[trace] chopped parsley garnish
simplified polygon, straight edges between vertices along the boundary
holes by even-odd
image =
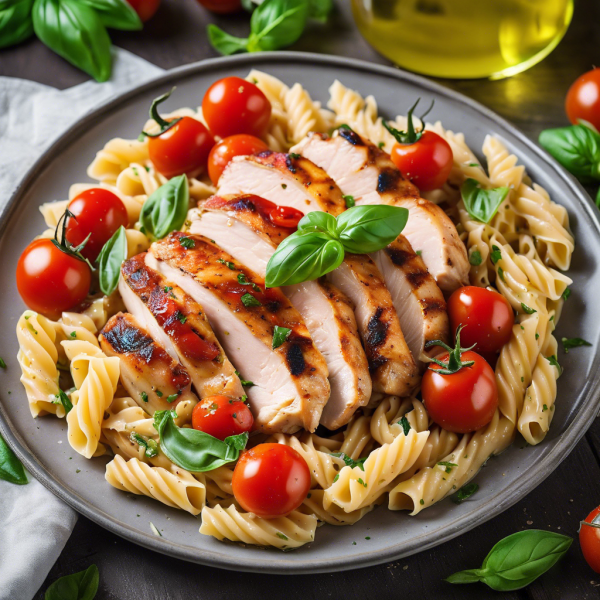
[[[167,402],[171,403],[175,400],[176,400],[179,395],[180,394],[174,393],[176,394],[169,395],[166,399]]]
[[[254,291],[261,293],[262,291],[259,286],[249,281],[243,273],[239,273],[237,278],[239,283],[242,285],[247,285],[251,286]]]
[[[477,248],[471,252],[469,256],[469,260],[470,264],[474,266],[478,266],[481,265],[482,261],[482,257],[480,252]]]
[[[385,146],[385,142],[382,141],[378,143],[378,148],[381,149]]]
[[[339,479],[339,473],[337,474],[336,475],[333,480],[333,483],[336,483]]]
[[[237,418],[237,413],[233,413],[232,416],[233,419]]]
[[[55,400],[51,401],[55,404],[62,404],[67,415],[73,407],[73,405],[68,396],[64,391],[60,390],[59,393],[55,396]]]
[[[466,485],[459,489],[457,493],[452,496],[452,501],[457,504],[461,503],[465,500],[469,498],[478,491],[479,485],[475,483],[471,483]]]
[[[148,394],[144,391],[142,391],[140,395],[143,402],[148,402]]]
[[[567,286],[561,296],[564,299],[562,300],[567,300],[570,296],[571,295],[571,291]]]
[[[559,363],[558,364],[557,357],[554,355],[547,357],[546,358],[552,366],[555,366],[558,370],[560,375],[561,373],[562,375],[562,368]]]
[[[357,460],[353,459],[344,453],[340,452],[338,453],[332,453],[332,457],[333,456],[340,458],[345,462],[345,465],[354,468],[358,466],[364,472],[364,463],[368,457],[364,457]]]
[[[502,255],[501,251],[499,247],[495,245],[492,246],[492,251],[490,255],[491,262],[495,265],[502,257]]]
[[[543,408],[542,412],[544,412],[548,410],[548,408],[547,404],[543,404]]]
[[[283,540],[288,540],[289,538],[284,534],[280,532],[276,532],[277,537],[278,537]]]
[[[36,335],[38,335],[38,334],[37,330],[35,330],[31,323],[27,323],[27,327]]]
[[[0,357],[0,368],[4,368],[3,369],[7,367],[6,363],[3,358]]]
[[[285,189],[283,190],[287,189],[287,184],[283,183],[281,185],[282,189]]]
[[[246,402],[248,398],[248,396],[247,395],[243,395],[240,400],[242,402]]]
[[[236,270],[236,268],[233,262],[227,261],[221,258],[218,258],[217,261],[218,262],[225,265],[231,270]]]
[[[235,373],[238,377],[240,380],[241,385],[245,387],[250,387],[254,386],[254,383],[251,381],[246,380],[241,376],[240,372],[236,370]]]
[[[500,267],[498,267],[498,274],[500,278],[503,282],[505,282],[504,273],[503,269]]]
[[[356,481],[364,487],[367,488],[367,483],[362,480],[364,479],[360,478]]]
[[[163,397],[163,392],[159,390],[156,390],[156,394],[159,398],[162,397]]]
[[[345,202],[346,206],[346,208],[350,208],[355,206],[355,200],[353,196],[351,195],[344,195],[343,198]]]
[[[188,318],[179,311],[176,314],[176,318],[184,325]]]
[[[192,239],[188,237],[182,237],[178,239],[181,246],[187,249],[190,249],[195,247],[195,241]]]
[[[70,333],[70,337],[75,338],[77,337],[77,335],[76,331],[74,331]]]
[[[422,256],[422,250],[417,250],[416,253],[417,256]]]
[[[535,335],[535,339],[538,340],[539,338],[540,337],[538,332],[536,332]]]
[[[261,302],[249,293],[245,294],[241,296],[241,301],[245,307],[249,307],[262,306]]]
[[[142,436],[135,432],[131,432],[130,439],[133,443],[137,443],[141,447],[145,448],[145,455],[150,458],[155,457],[158,453],[158,445],[156,441],[150,438],[146,438]]]
[[[404,416],[397,422],[402,426],[404,433],[405,437],[409,432],[411,430],[411,426],[406,416]]]
[[[457,464],[450,462],[444,461],[443,461],[436,463],[439,465],[445,467],[445,471],[446,473],[450,473],[452,469],[453,468],[458,466]]]
[[[299,159],[301,157],[300,154],[294,153],[289,153],[289,157],[295,159]]]
[[[563,337],[561,340],[565,354],[566,354],[572,349],[577,347],[586,346],[592,346],[592,344],[581,338],[567,338]]]
[[[477,163],[469,163],[468,166],[471,167],[479,167],[481,166]]]
[[[420,499],[420,505],[424,505],[425,504],[424,499]]]
[[[370,536],[366,536],[365,539],[366,540],[370,540],[371,539]]]
[[[164,292],[166,293],[170,292],[173,288],[172,286],[165,286],[164,288]]]
[[[274,327],[272,345],[272,349],[275,349],[282,345],[288,338],[291,333],[291,329],[275,325]]]
[[[528,314],[532,314],[537,312],[537,310],[531,308],[523,303],[521,303],[521,306],[524,312]]]

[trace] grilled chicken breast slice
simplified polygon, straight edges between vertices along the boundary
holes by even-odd
[[[119,313],[110,318],[102,330],[99,339],[102,350],[108,356],[118,356],[120,360],[121,382],[133,400],[144,410],[152,415],[155,411],[175,408],[179,402],[188,401],[194,404],[199,400],[191,390],[191,379],[186,369],[166,351],[164,347],[153,339],[132,314],[126,313]]]
[[[289,154],[267,151],[256,155],[235,157],[225,169],[219,180],[218,195],[239,194],[254,194],[280,205],[296,208],[303,213],[319,210],[337,216],[347,208],[342,193],[331,177],[322,169],[306,158]]]
[[[400,235],[397,240],[384,249],[370,255],[381,273],[394,304],[406,342],[417,364],[423,369],[425,365],[422,361],[440,352],[440,347],[435,347],[425,351],[425,344],[430,341],[439,340],[449,343],[449,323],[444,296],[422,260],[414,251],[404,236]]]
[[[353,195],[357,205],[368,204],[388,204],[405,207],[409,210],[409,218],[403,233],[414,249],[421,251],[423,260],[441,289],[448,293],[468,283],[469,264],[466,249],[460,239],[453,223],[440,207],[427,200],[420,198],[417,188],[403,177],[386,152],[351,130],[342,128],[338,130],[330,137],[324,134],[311,133],[291,150],[308,158],[326,171],[346,195]]]
[[[349,300],[331,284],[324,281],[309,281],[297,285],[287,286],[281,289],[302,317],[317,348],[324,356],[328,367],[331,392],[321,417],[321,424],[330,429],[336,429],[347,423],[356,409],[367,404],[370,398],[372,388],[367,359],[359,338],[353,308]],[[240,262],[264,278],[268,261],[279,243],[294,230],[274,226],[261,209],[260,197],[248,195],[223,198],[216,196],[199,204],[204,211],[191,211],[189,232],[213,237],[216,244]]]
[[[202,307],[180,288],[167,280],[158,273],[145,265],[146,253],[141,253],[124,262],[121,269],[122,276],[119,285],[119,290],[127,308],[156,340],[160,342],[174,359],[180,361],[189,373],[196,391],[201,398],[219,394],[223,394],[240,398],[244,393],[239,378],[211,329]]]
[[[202,305],[217,337],[232,361],[244,375],[256,384],[247,391],[254,416],[256,428],[266,433],[293,432],[302,427],[312,432],[317,426],[330,391],[326,362],[315,346],[301,317],[278,287],[264,291],[264,280],[206,238],[199,236],[176,232],[154,244],[146,257],[146,264],[180,287]],[[289,336],[276,348],[272,348],[276,326],[291,330]],[[190,237],[195,247],[187,248],[180,244],[181,237]],[[243,296],[257,300],[262,304],[245,306]]]
[[[367,357],[372,380],[373,391],[402,396],[408,395],[417,387],[419,370],[407,345],[390,294],[380,273],[373,261],[366,255],[347,254],[342,265],[325,276],[351,300],[355,308],[356,319]]]

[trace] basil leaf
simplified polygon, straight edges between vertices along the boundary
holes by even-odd
[[[275,50],[292,44],[298,40],[303,33],[308,15],[308,0],[266,0],[255,9],[251,18],[251,32],[248,42],[247,48],[250,52]]]
[[[249,293],[245,293],[245,294],[241,296],[241,300],[244,306],[246,307],[250,307],[261,306],[261,302]]]
[[[28,483],[27,477],[23,465],[2,437],[0,435],[0,479],[14,484],[23,485]]]
[[[97,594],[99,583],[99,572],[96,565],[92,565],[86,570],[63,577],[54,582],[47,590],[45,596],[45,600],[93,600]]]
[[[275,349],[282,345],[288,338],[291,333],[291,329],[275,325],[274,327],[272,343],[272,349]]]
[[[346,466],[353,468],[358,467],[364,472],[364,463],[368,457],[364,457],[357,460],[352,459],[351,457],[342,452],[336,453],[331,453],[331,455],[337,457],[342,458]]]
[[[105,244],[102,249],[96,261],[99,266],[99,283],[101,291],[108,296],[116,289],[119,281],[121,265],[127,257],[127,240],[125,227],[121,226]]]
[[[549,531],[533,529],[519,532],[506,537],[495,545],[485,559],[481,568],[459,572],[452,575],[445,580],[451,583],[469,583],[477,581],[481,581],[493,589],[499,591],[510,591],[520,589],[528,585],[553,566],[568,550],[572,542],[572,538]]]
[[[299,222],[297,226],[298,231],[303,232],[319,232],[327,234],[333,237],[334,239],[337,238],[337,221],[335,217],[328,213],[320,211],[312,211],[305,215]]]
[[[214,24],[209,24],[207,28],[207,33],[209,41],[213,48],[224,55],[230,55],[239,52],[244,52],[247,50],[248,38],[241,38],[230,35]]]
[[[32,11],[33,25],[36,34],[45,45],[75,66],[83,70],[100,82],[108,80],[111,73],[111,65],[110,40],[105,28],[98,14],[89,6],[77,0],[35,0]]]
[[[411,426],[406,416],[404,416],[397,422],[402,426],[405,437],[410,432],[411,428]]]
[[[235,436],[231,436],[222,441],[204,432],[189,428],[179,428],[173,421],[173,411],[166,410],[157,412],[154,416],[155,427],[159,433],[160,441],[160,446],[163,452],[173,463],[190,472],[206,472],[238,459],[240,451],[245,447],[248,439],[248,432]]]
[[[567,338],[563,337],[561,340],[565,354],[566,354],[572,349],[577,347],[588,346],[592,346],[592,344],[585,340],[581,338]]]
[[[571,173],[584,183],[589,183],[595,180],[600,180],[600,136],[597,132],[582,124],[578,124],[566,127],[546,130],[542,131],[539,137],[539,144]]]
[[[276,287],[284,285],[290,285],[316,279],[337,268],[344,259],[344,249],[341,243],[330,238],[327,234],[316,232],[304,234],[294,233],[285,240],[272,255],[267,265],[266,282],[266,287]]]
[[[478,491],[479,487],[478,483],[470,483],[465,485],[456,492],[451,498],[451,499],[455,504],[459,504],[469,498]]]
[[[333,0],[308,0],[308,16],[309,18],[323,22],[326,22],[330,14],[333,9]]]
[[[31,9],[33,4],[33,0],[6,0],[0,3],[0,48],[11,46],[19,43],[29,38],[33,33],[33,25],[31,17]]]
[[[147,235],[153,239],[161,239],[171,232],[180,229],[185,221],[189,205],[189,188],[185,175],[180,175],[170,180],[151,194],[144,204],[140,216],[140,221]]]
[[[342,244],[347,252],[363,254],[378,251],[394,241],[405,227],[409,214],[407,209],[388,205],[365,205],[349,208],[337,217],[337,233]]]
[[[473,218],[484,223],[489,223],[506,197],[509,191],[509,187],[500,187],[487,190],[482,188],[477,180],[469,178],[463,184],[461,188],[461,194],[468,214]]]
[[[81,0],[83,4],[88,5],[96,11],[105,27],[120,30],[126,30],[131,31],[143,29],[143,24],[137,13],[129,3],[125,0]]]
[[[480,252],[478,249],[474,249],[469,255],[469,260],[470,264],[474,266],[478,266],[481,265],[482,261],[482,257]]]

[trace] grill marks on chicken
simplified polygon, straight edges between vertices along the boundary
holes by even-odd
[[[255,417],[257,429],[267,432],[292,432],[301,427],[313,432],[318,423],[330,390],[325,360],[315,346],[301,317],[278,288],[265,290],[263,279],[204,237],[176,232],[151,246],[151,251],[146,258],[146,264],[179,286],[203,306],[217,337],[234,364],[256,384],[247,391]],[[272,348],[275,325],[292,330],[286,340],[278,348]],[[184,248],[179,242],[182,237],[188,237],[194,241],[194,248]],[[242,297],[247,295],[260,302],[259,306],[243,304]]]

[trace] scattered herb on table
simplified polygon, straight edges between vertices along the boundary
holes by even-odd
[[[577,347],[588,346],[592,346],[592,344],[581,338],[567,338],[563,337],[561,340],[565,354],[566,354],[572,349]]]

